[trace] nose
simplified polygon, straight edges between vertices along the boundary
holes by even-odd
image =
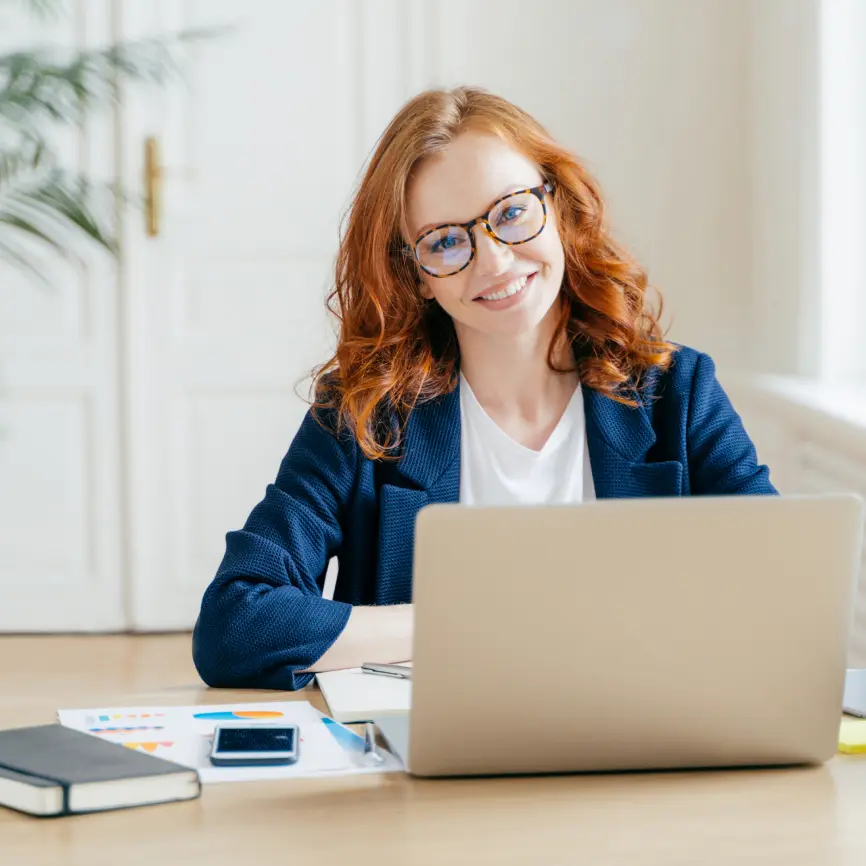
[[[476,253],[476,270],[479,276],[498,276],[508,271],[513,261],[513,253],[509,245],[500,242],[490,234],[481,223],[472,228],[475,233]]]

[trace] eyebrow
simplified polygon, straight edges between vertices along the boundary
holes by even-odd
[[[528,185],[522,184],[511,184],[492,199],[488,205],[482,212],[483,213],[490,209],[493,203],[510,194],[527,189],[531,189],[539,184],[532,184]],[[445,225],[461,225],[471,220],[458,221],[456,220],[441,220],[439,221],[426,224],[415,231],[413,237],[417,238],[428,230]]]

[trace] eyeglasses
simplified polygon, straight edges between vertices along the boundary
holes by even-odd
[[[495,201],[486,213],[466,223],[460,224],[444,224],[428,230],[417,238],[411,250],[422,269],[433,277],[447,277],[462,271],[472,262],[476,252],[475,237],[471,230],[476,224],[481,224],[492,238],[506,245],[518,245],[532,240],[542,232],[546,224],[547,212],[544,197],[555,189],[552,183],[547,182],[537,187],[513,192]]]

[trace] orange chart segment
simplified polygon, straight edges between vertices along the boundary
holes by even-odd
[[[213,720],[245,719],[266,719],[283,717],[284,713],[277,711],[241,710],[243,711],[219,711],[198,713],[194,714],[194,718],[198,719]]]

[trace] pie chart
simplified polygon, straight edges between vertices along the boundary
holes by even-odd
[[[194,714],[194,718],[208,720],[221,720],[244,719],[249,720],[278,718],[283,716],[283,713],[279,711],[267,711],[250,710],[246,711],[219,711],[198,713]]]

